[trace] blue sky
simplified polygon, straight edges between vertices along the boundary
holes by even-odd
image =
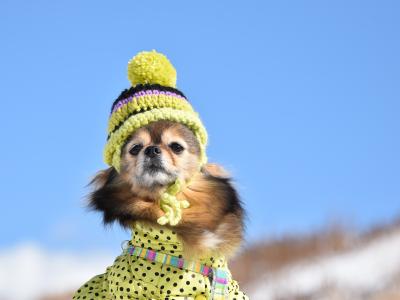
[[[248,240],[290,232],[306,232],[338,219],[363,227],[395,218],[400,212],[400,117],[400,33],[399,6],[398,1],[186,1],[33,1],[8,0],[0,2],[1,128],[1,229],[0,249],[26,241],[34,241],[48,248],[74,251],[97,248],[117,251],[120,241],[130,236],[116,226],[103,230],[98,214],[87,212],[84,207],[85,186],[93,174],[106,166],[102,158],[108,115],[112,102],[129,83],[126,77],[126,62],[139,51],[155,49],[166,54],[178,71],[178,86],[187,96],[200,115],[209,133],[208,161],[219,162],[232,172],[248,212]]]

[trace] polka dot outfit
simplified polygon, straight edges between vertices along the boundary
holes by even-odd
[[[107,267],[105,273],[95,276],[85,283],[75,293],[72,299],[108,299],[141,299],[200,300],[211,299],[211,283],[209,278],[199,273],[182,269],[123,253],[117,257],[112,265]],[[182,244],[178,239],[176,234],[172,229],[151,227],[138,222],[133,225],[132,239],[128,244],[165,253],[176,256],[182,257]],[[228,285],[229,299],[248,300],[247,296],[240,290],[237,282],[233,280],[227,266],[227,262],[224,257],[207,257],[200,259],[201,263],[211,267],[224,269],[228,274]]]

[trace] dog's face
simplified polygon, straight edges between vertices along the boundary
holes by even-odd
[[[124,228],[131,228],[132,222],[141,221],[155,223],[165,212],[161,210],[159,203],[161,191],[178,178],[182,180],[190,179],[190,183],[176,195],[179,200],[187,200],[191,205],[182,212],[182,221],[174,229],[184,242],[186,251],[192,256],[203,254],[211,248],[227,255],[235,249],[242,239],[243,219],[243,209],[236,189],[231,183],[231,176],[220,165],[207,163],[200,167],[201,148],[197,139],[192,131],[187,127],[179,123],[168,121],[159,121],[151,123],[132,134],[126,141],[121,150],[121,168],[119,173],[113,166],[98,172],[91,182],[94,187],[88,198],[88,206],[103,213],[103,224],[111,224],[117,220]]]
[[[120,174],[123,179],[131,184],[135,191],[142,190],[153,190],[165,186],[179,178],[184,179],[190,178],[199,167],[200,159],[200,146],[198,141],[192,131],[182,124],[170,121],[157,121],[139,129],[125,142],[121,152],[121,170]]]

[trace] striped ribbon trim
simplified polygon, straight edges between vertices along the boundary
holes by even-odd
[[[152,250],[131,245],[124,248],[124,253],[142,258],[152,262],[156,262],[160,263],[164,265],[169,265],[177,268],[186,270],[191,271],[202,274],[204,276],[212,278],[212,300],[223,300],[228,299],[228,276],[227,272],[221,269],[217,268],[213,268],[195,261],[188,260],[175,256],[159,252]]]
[[[205,265],[198,262],[183,259],[176,256],[171,255],[135,246],[128,246],[124,251],[132,255],[143,258],[150,261],[154,262],[158,262],[165,265],[170,265],[177,268],[196,272],[201,274],[205,276],[209,276],[214,270],[210,267]]]

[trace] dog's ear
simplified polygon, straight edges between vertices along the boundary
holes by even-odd
[[[99,190],[103,188],[107,185],[112,183],[114,179],[116,179],[118,175],[117,171],[112,167],[107,168],[109,169],[101,170],[96,173],[87,186],[92,186],[94,192]]]
[[[200,171],[206,175],[208,175],[214,177],[225,179],[231,179],[231,174],[220,165],[219,165],[215,163],[208,163],[204,165],[203,165]]]
[[[219,199],[225,201],[225,212],[234,213],[238,215],[242,216],[244,211],[242,205],[239,194],[236,188],[231,175],[227,170],[220,165],[215,163],[208,163],[203,165],[201,169],[201,173],[205,175],[208,183],[211,184],[214,190],[219,192],[220,195],[222,195]]]
[[[118,204],[121,203],[118,200],[121,196],[119,192],[122,191],[120,184],[118,172],[112,167],[104,170],[99,171],[92,179],[88,185],[92,187],[92,191],[87,197],[87,209],[99,211],[103,213],[103,221],[104,225],[113,223],[115,221],[120,219],[119,208]]]

